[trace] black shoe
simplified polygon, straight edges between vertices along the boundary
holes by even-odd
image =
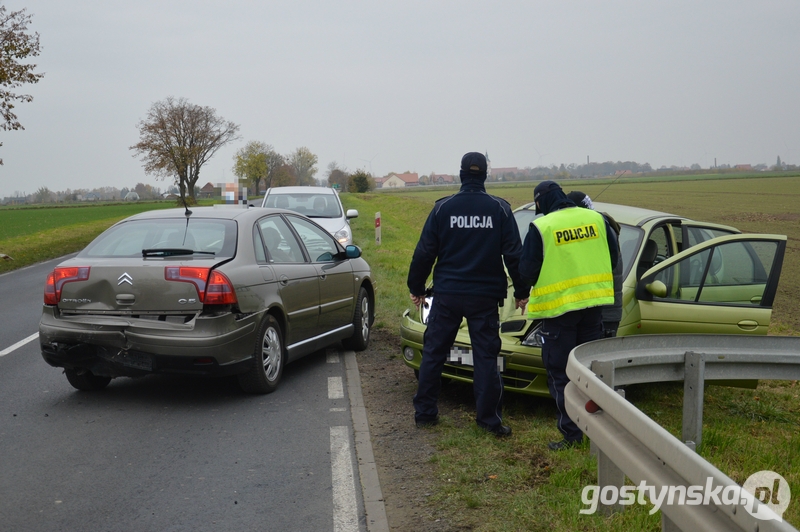
[[[495,429],[492,429],[484,427],[485,430],[499,438],[502,437],[509,437],[512,433],[512,429],[508,426],[502,425]]]
[[[416,427],[419,428],[425,428],[432,427],[438,425],[439,421],[438,415],[437,417],[429,420],[416,420]]]
[[[548,443],[548,448],[553,451],[559,451],[570,448],[579,446],[582,443],[579,441],[569,441],[564,439],[558,442],[552,442]]]

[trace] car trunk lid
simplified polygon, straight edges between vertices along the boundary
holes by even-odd
[[[89,277],[86,281],[66,282],[62,288],[59,309],[66,312],[97,314],[138,314],[143,313],[176,314],[195,313],[203,309],[201,289],[206,284],[199,280],[193,282],[189,280],[168,280],[165,272],[168,267],[188,267],[207,272],[220,261],[212,258],[193,258],[184,255],[177,257],[142,258],[135,262],[130,259],[107,259],[84,261],[73,259],[62,266],[89,266]]]

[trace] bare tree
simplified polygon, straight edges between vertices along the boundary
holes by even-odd
[[[19,62],[30,57],[36,57],[40,54],[39,33],[26,33],[32,16],[27,14],[25,9],[8,12],[4,5],[0,5],[0,116],[2,120],[0,126],[4,130],[15,130],[24,129],[14,112],[15,102],[29,102],[33,100],[32,95],[16,94],[11,90],[28,83],[32,84],[36,83],[43,77],[45,73],[34,73],[35,64],[23,64]]]
[[[276,152],[271,146],[267,146],[270,148],[267,152],[266,157],[268,170],[266,180],[266,187],[269,188],[273,186],[277,179],[281,169],[286,163],[285,157]]]
[[[200,169],[221,147],[239,138],[237,134],[239,126],[218,116],[215,109],[191,104],[184,98],[169,97],[152,105],[146,117],[137,124],[140,135],[140,141],[129,149],[136,151],[134,156],[141,157],[146,173],[162,177],[173,177],[180,190],[181,198],[186,199],[187,191],[191,202],[195,202],[195,186],[199,178]]]
[[[34,203],[48,203],[52,202],[53,193],[47,187],[43,186],[38,189],[34,195]]]
[[[326,173],[327,175],[327,182],[329,186],[334,187],[336,184],[343,193],[348,191],[349,178],[350,176],[346,169],[339,166],[337,162],[333,161],[328,165]]]
[[[316,165],[318,161],[317,156],[312,153],[307,147],[300,147],[293,152],[289,157],[289,164],[294,170],[297,180],[297,185],[314,185],[315,181],[314,176],[317,171]]]

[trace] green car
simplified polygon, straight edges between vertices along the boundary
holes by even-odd
[[[219,206],[199,208],[150,211],[127,218],[105,231],[76,256],[58,265],[46,280],[39,336],[42,357],[50,365],[63,368],[69,383],[79,390],[102,390],[114,377],[139,377],[156,373],[220,376],[236,375],[241,388],[248,393],[270,393],[277,387],[286,364],[340,341],[355,351],[367,348],[374,316],[375,286],[371,272],[357,245],[342,246],[330,233],[307,217],[291,211],[278,209]]]
[[[787,240],[785,235],[744,234],[732,227],[712,223],[698,222],[679,216],[640,208],[594,202],[595,210],[611,215],[621,226],[619,241],[623,264],[623,315],[617,334],[623,336],[639,334],[693,333],[766,335],[779,279]],[[507,299],[500,311],[502,348],[498,362],[507,391],[549,397],[545,370],[541,361],[540,320],[527,319],[523,311],[514,309],[513,288],[509,278]],[[423,340],[430,298],[418,310],[406,310],[401,321],[401,348],[405,364],[418,371],[421,361]],[[443,376],[449,379],[472,382],[470,337],[464,320],[444,369]],[[535,215],[535,204],[529,203],[513,211],[523,240]]]

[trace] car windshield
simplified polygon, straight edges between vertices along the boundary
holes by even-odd
[[[627,278],[627,276],[630,271],[642,241],[644,233],[642,229],[625,224],[620,224],[620,234],[618,238],[623,264],[623,278]]]
[[[520,234],[521,241],[524,243],[529,227],[529,225],[534,219],[537,215],[534,209],[525,209],[514,212],[514,215]]]
[[[342,216],[339,203],[333,194],[306,193],[271,193],[266,197],[265,207],[279,208],[291,210],[307,216],[311,218],[337,218]]]
[[[189,220],[181,219],[161,219],[131,220],[109,228],[86,247],[78,256],[98,258],[129,257],[141,257],[146,249],[151,256],[162,256],[175,255],[175,250],[186,250],[197,253],[202,257],[229,258],[235,256],[237,227],[234,220],[190,218]],[[160,250],[173,250],[171,253],[159,254],[153,252]]]

